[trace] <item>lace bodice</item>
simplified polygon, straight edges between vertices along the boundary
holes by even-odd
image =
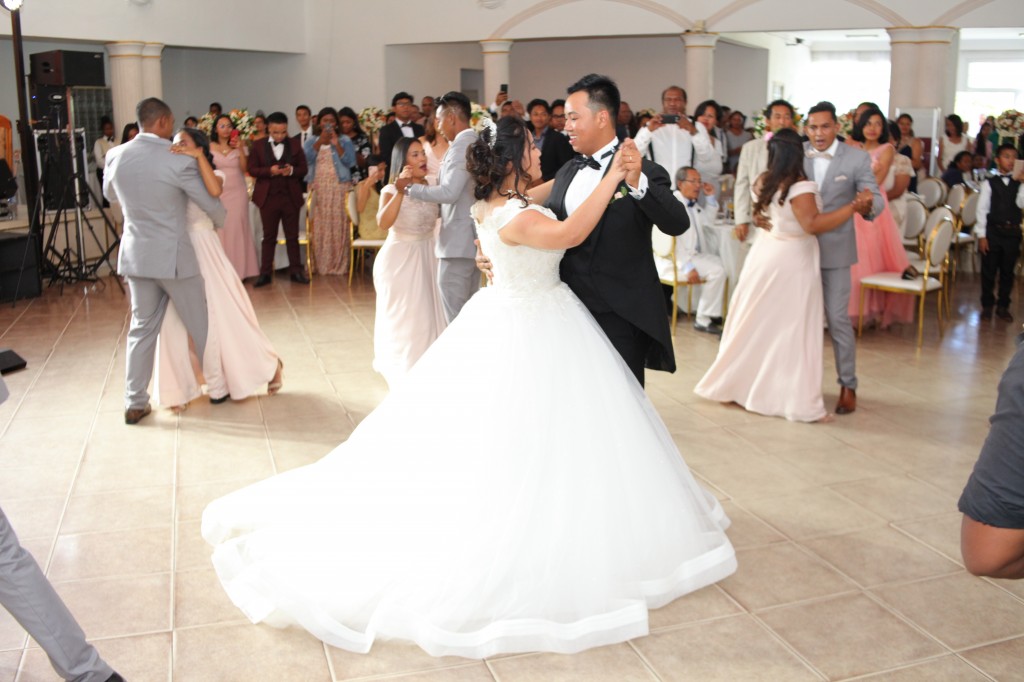
[[[186,213],[186,226],[189,231],[204,230],[210,230],[214,229],[213,223],[207,214],[196,204],[189,199],[187,206]],[[214,169],[214,173],[224,181],[226,177],[224,171]]]
[[[393,224],[388,232],[390,236],[401,241],[410,241],[430,238],[434,233],[436,220],[439,216],[440,206],[435,203],[422,201],[410,196],[403,198],[402,204]],[[386,206],[388,197],[397,193],[394,185],[387,185],[381,191],[380,206]],[[378,221],[380,211],[378,208]]]
[[[517,295],[531,295],[560,286],[559,265],[565,250],[543,250],[525,246],[509,246],[499,238],[499,230],[524,210],[537,210],[552,218],[554,214],[547,208],[533,205],[523,208],[521,200],[511,199],[503,206],[496,209],[481,222],[475,223],[482,250],[491,260],[494,274],[493,287]],[[484,213],[485,202],[477,202],[472,209],[474,218]]]

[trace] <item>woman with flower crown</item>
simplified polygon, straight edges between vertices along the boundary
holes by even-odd
[[[467,167],[475,183],[473,214],[478,236],[493,265],[494,284],[478,292],[390,395],[355,429],[350,438],[319,462],[270,478],[214,501],[203,513],[202,534],[214,547],[213,562],[228,596],[253,622],[302,627],[331,646],[367,653],[377,638],[412,641],[431,654],[478,658],[523,651],[575,652],[647,635],[649,611],[732,574],[736,556],[723,530],[729,523],[718,501],[694,480],[668,431],[637,380],[584,305],[558,277],[564,249],[581,244],[597,224],[626,173],[639,171],[641,159],[617,153],[593,193],[563,222],[535,202],[527,188],[540,172],[539,153],[523,120],[506,118],[484,131],[468,150]]]

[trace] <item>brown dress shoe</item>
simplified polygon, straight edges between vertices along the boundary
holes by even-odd
[[[151,407],[148,403],[145,407],[141,408],[126,409],[124,417],[125,419],[125,423],[131,425],[136,424],[143,419],[143,418],[151,413]]]
[[[841,387],[841,389],[835,412],[840,415],[852,413],[856,410],[856,395],[855,390],[845,387]]]

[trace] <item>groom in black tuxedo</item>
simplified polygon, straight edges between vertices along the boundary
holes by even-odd
[[[561,263],[561,278],[585,304],[642,386],[644,382],[644,368],[674,372],[675,360],[663,295],[652,253],[651,230],[654,225],[667,234],[678,236],[690,226],[684,205],[673,197],[671,180],[663,168],[645,159],[640,168],[628,175],[593,232],[582,244],[567,251]],[[574,150],[582,155],[565,164],[556,174],[547,205],[561,221],[571,214],[595,188],[607,170],[617,145],[616,123],[621,97],[613,80],[593,73],[570,86],[565,106],[567,135]],[[630,139],[626,141],[624,149],[639,155]]]

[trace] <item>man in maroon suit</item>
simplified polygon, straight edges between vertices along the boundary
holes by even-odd
[[[304,153],[297,139],[288,137],[288,120],[285,113],[275,112],[266,117],[269,137],[253,144],[248,164],[248,172],[256,179],[252,200],[259,208],[263,226],[262,254],[260,272],[254,286],[261,287],[271,283],[279,223],[283,224],[287,248],[291,281],[309,285],[309,279],[302,264],[298,240],[299,216],[303,201],[302,180],[307,172],[307,164]]]

